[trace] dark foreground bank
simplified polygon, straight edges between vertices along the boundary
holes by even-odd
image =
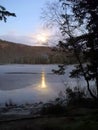
[[[60,116],[46,116],[34,117],[36,118],[32,117],[22,117],[20,120],[19,118],[15,120],[16,119],[13,119],[14,117],[8,120],[2,121],[0,121],[0,130],[97,130],[98,128],[98,109],[94,109],[80,108],[71,108],[70,111],[66,111],[68,112],[64,115],[62,116],[58,115]]]

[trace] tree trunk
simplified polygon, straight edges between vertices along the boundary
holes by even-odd
[[[78,62],[80,66],[80,68],[83,74],[85,80],[87,84],[87,88],[92,98],[96,99],[94,100],[98,99],[98,75],[96,80],[97,92],[97,96],[94,95],[90,88],[89,81],[87,78],[86,74],[84,70],[84,68],[78,53],[77,52],[76,47],[75,49],[74,43],[72,43],[74,50],[75,57],[76,57]],[[72,38],[72,37],[71,36],[71,38]],[[96,72],[97,72],[97,71],[96,70]]]
[[[95,98],[93,99],[97,100],[97,98],[92,92],[90,88],[89,81],[86,79],[85,79],[87,84],[87,88],[92,98]]]
[[[98,99],[98,75],[97,73],[96,80],[96,85],[97,97],[97,101]]]

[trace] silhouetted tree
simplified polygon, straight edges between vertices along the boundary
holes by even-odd
[[[98,57],[97,59],[98,51],[98,1],[96,0],[59,0],[58,4],[57,5],[60,9],[61,7],[61,12],[58,12],[58,8],[52,8],[54,11],[56,15],[56,18],[54,14],[54,16],[53,20],[55,20],[55,22],[58,22],[61,32],[64,37],[65,38],[60,41],[59,40],[59,45],[58,45],[60,48],[67,49],[73,52],[74,52],[75,57],[76,57],[79,64],[77,65],[76,69],[71,72],[71,77],[73,77],[83,75],[85,80],[87,84],[87,88],[90,94],[93,98],[98,100]],[[92,92],[92,90],[90,87],[90,81],[92,80],[95,82],[96,94]],[[81,58],[81,54],[85,59],[86,63],[84,64],[82,63]],[[59,23],[57,20],[54,19],[59,19]],[[50,12],[51,14],[51,11]],[[60,17],[57,17],[58,16]]]
[[[12,16],[16,17],[15,13],[12,13],[6,10],[6,8],[0,5],[0,18],[1,22],[3,20],[5,23],[7,21],[7,17]]]

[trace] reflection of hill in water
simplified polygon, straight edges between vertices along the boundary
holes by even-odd
[[[6,72],[6,74],[41,74],[42,76],[43,72],[42,73],[38,73],[28,72]],[[53,73],[45,73],[49,75],[55,74]]]

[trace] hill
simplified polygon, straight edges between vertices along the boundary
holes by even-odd
[[[20,44],[18,44],[6,41],[0,40],[0,64],[14,63],[27,64],[48,64],[61,63],[65,63],[63,62],[69,63],[73,62],[72,58],[70,56],[70,60],[68,57],[67,59],[67,54],[60,52],[53,51],[52,47],[38,46],[31,46]]]

